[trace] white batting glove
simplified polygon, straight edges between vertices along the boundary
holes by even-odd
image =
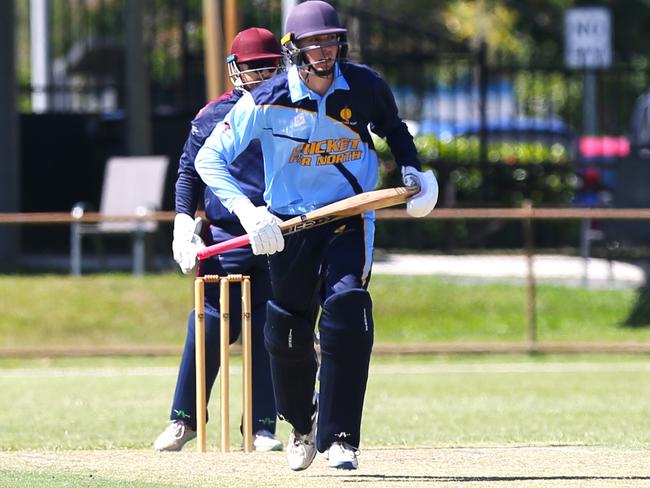
[[[418,193],[407,200],[407,213],[413,217],[423,217],[429,214],[433,209],[437,203],[439,190],[437,181],[432,171],[421,172],[411,166],[404,166],[402,170],[403,181],[406,186],[417,186],[421,189]]]
[[[256,207],[247,199],[243,199],[235,204],[233,211],[237,216],[249,236],[252,249],[255,255],[268,254],[268,255],[280,252],[284,249],[284,239],[279,226],[282,220],[268,211],[266,207]]]
[[[175,215],[174,223],[172,247],[173,255],[174,259],[178,264],[184,274],[190,274],[194,269],[197,262],[197,253],[206,246],[199,235],[202,223],[200,216],[195,219],[186,214],[179,213]]]

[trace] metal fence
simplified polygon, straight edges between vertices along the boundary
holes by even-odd
[[[41,4],[41,9],[29,11],[29,2],[19,3],[18,18],[20,61],[20,106],[23,111],[76,112],[107,113],[123,111],[125,102],[124,71],[126,45],[124,19],[129,13],[127,0],[52,0]],[[153,107],[158,111],[182,111],[199,106],[204,102],[202,85],[194,85],[202,70],[201,1],[148,0],[144,9],[143,32],[147,51]],[[30,47],[43,42],[45,69],[42,83],[36,84],[30,78]],[[36,16],[42,17],[41,28],[34,28]]]
[[[581,192],[594,190],[585,186],[585,173],[595,167],[602,187],[589,205],[615,205],[608,198],[616,179],[616,162],[621,154],[584,157],[580,150],[582,137],[593,133],[629,141],[635,100],[650,86],[650,69],[647,60],[614,65],[613,69],[595,72],[598,105],[587,107],[584,101],[586,73],[567,70],[556,63],[518,65],[509,58],[488,55],[485,45],[476,50],[450,39],[440,26],[423,26],[413,19],[408,22],[373,11],[367,3],[340,2],[339,9],[350,32],[352,58],[377,68],[393,86],[402,116],[414,122],[421,159],[440,174],[443,206],[484,205],[518,206],[526,198],[538,204],[573,205],[580,204]],[[45,112],[103,113],[122,118],[125,110],[124,63],[125,41],[124,16],[128,14],[128,0],[53,0],[45,2],[50,69],[45,85],[31,84],[29,74],[30,23],[36,14],[28,9],[29,2],[18,3],[21,94],[20,105],[23,112],[31,112],[46,95]],[[188,117],[205,103],[203,72],[202,13],[200,1],[150,0],[146,3],[144,26],[153,112],[160,114],[181,114]],[[241,25],[260,24],[278,31],[280,23],[280,2],[258,0],[242,9]]]
[[[636,157],[633,114],[637,100],[650,86],[650,70],[642,66],[618,65],[611,69],[595,72],[597,103],[588,105],[584,93],[588,73],[568,70],[562,66],[518,65],[499,60],[487,63],[484,50],[476,54],[452,54],[430,61],[430,68],[421,68],[423,79],[420,88],[398,84],[395,91],[403,117],[416,121],[417,141],[423,160],[440,173],[443,186],[443,202],[445,206],[473,204],[516,206],[528,198],[539,204],[606,206],[617,204],[612,201],[618,162],[625,158]],[[597,199],[585,197],[584,192],[599,192]],[[595,173],[599,182],[589,182],[589,175]]]

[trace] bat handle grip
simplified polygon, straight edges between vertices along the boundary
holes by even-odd
[[[246,234],[209,246],[205,247],[197,253],[198,260],[205,260],[215,255],[220,254],[226,251],[248,245],[250,242],[249,236]]]

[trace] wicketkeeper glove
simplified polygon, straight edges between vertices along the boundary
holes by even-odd
[[[184,274],[190,274],[194,269],[197,262],[197,253],[206,246],[199,235],[201,229],[202,221],[200,217],[193,219],[190,215],[179,213],[175,215],[174,223],[172,247],[174,260],[176,261]]]
[[[437,203],[439,190],[437,181],[431,169],[422,173],[411,166],[404,166],[402,170],[403,181],[406,186],[417,186],[421,189],[418,193],[407,200],[407,213],[413,217],[423,217],[429,214],[433,209]]]
[[[281,252],[284,248],[284,239],[279,226],[282,220],[269,212],[267,208],[262,206],[256,207],[247,199],[242,199],[235,204],[232,212],[236,214],[249,237],[253,253],[256,255],[267,254],[269,255],[277,252]]]

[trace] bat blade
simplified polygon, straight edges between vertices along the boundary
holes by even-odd
[[[302,215],[294,217],[280,224],[283,235],[288,235],[348,217],[361,214],[367,211],[380,209],[405,203],[407,199],[419,191],[418,187],[397,187],[366,192],[332,203]],[[231,249],[242,247],[250,243],[249,235],[244,235],[203,248],[198,254],[198,259],[203,260]]]

